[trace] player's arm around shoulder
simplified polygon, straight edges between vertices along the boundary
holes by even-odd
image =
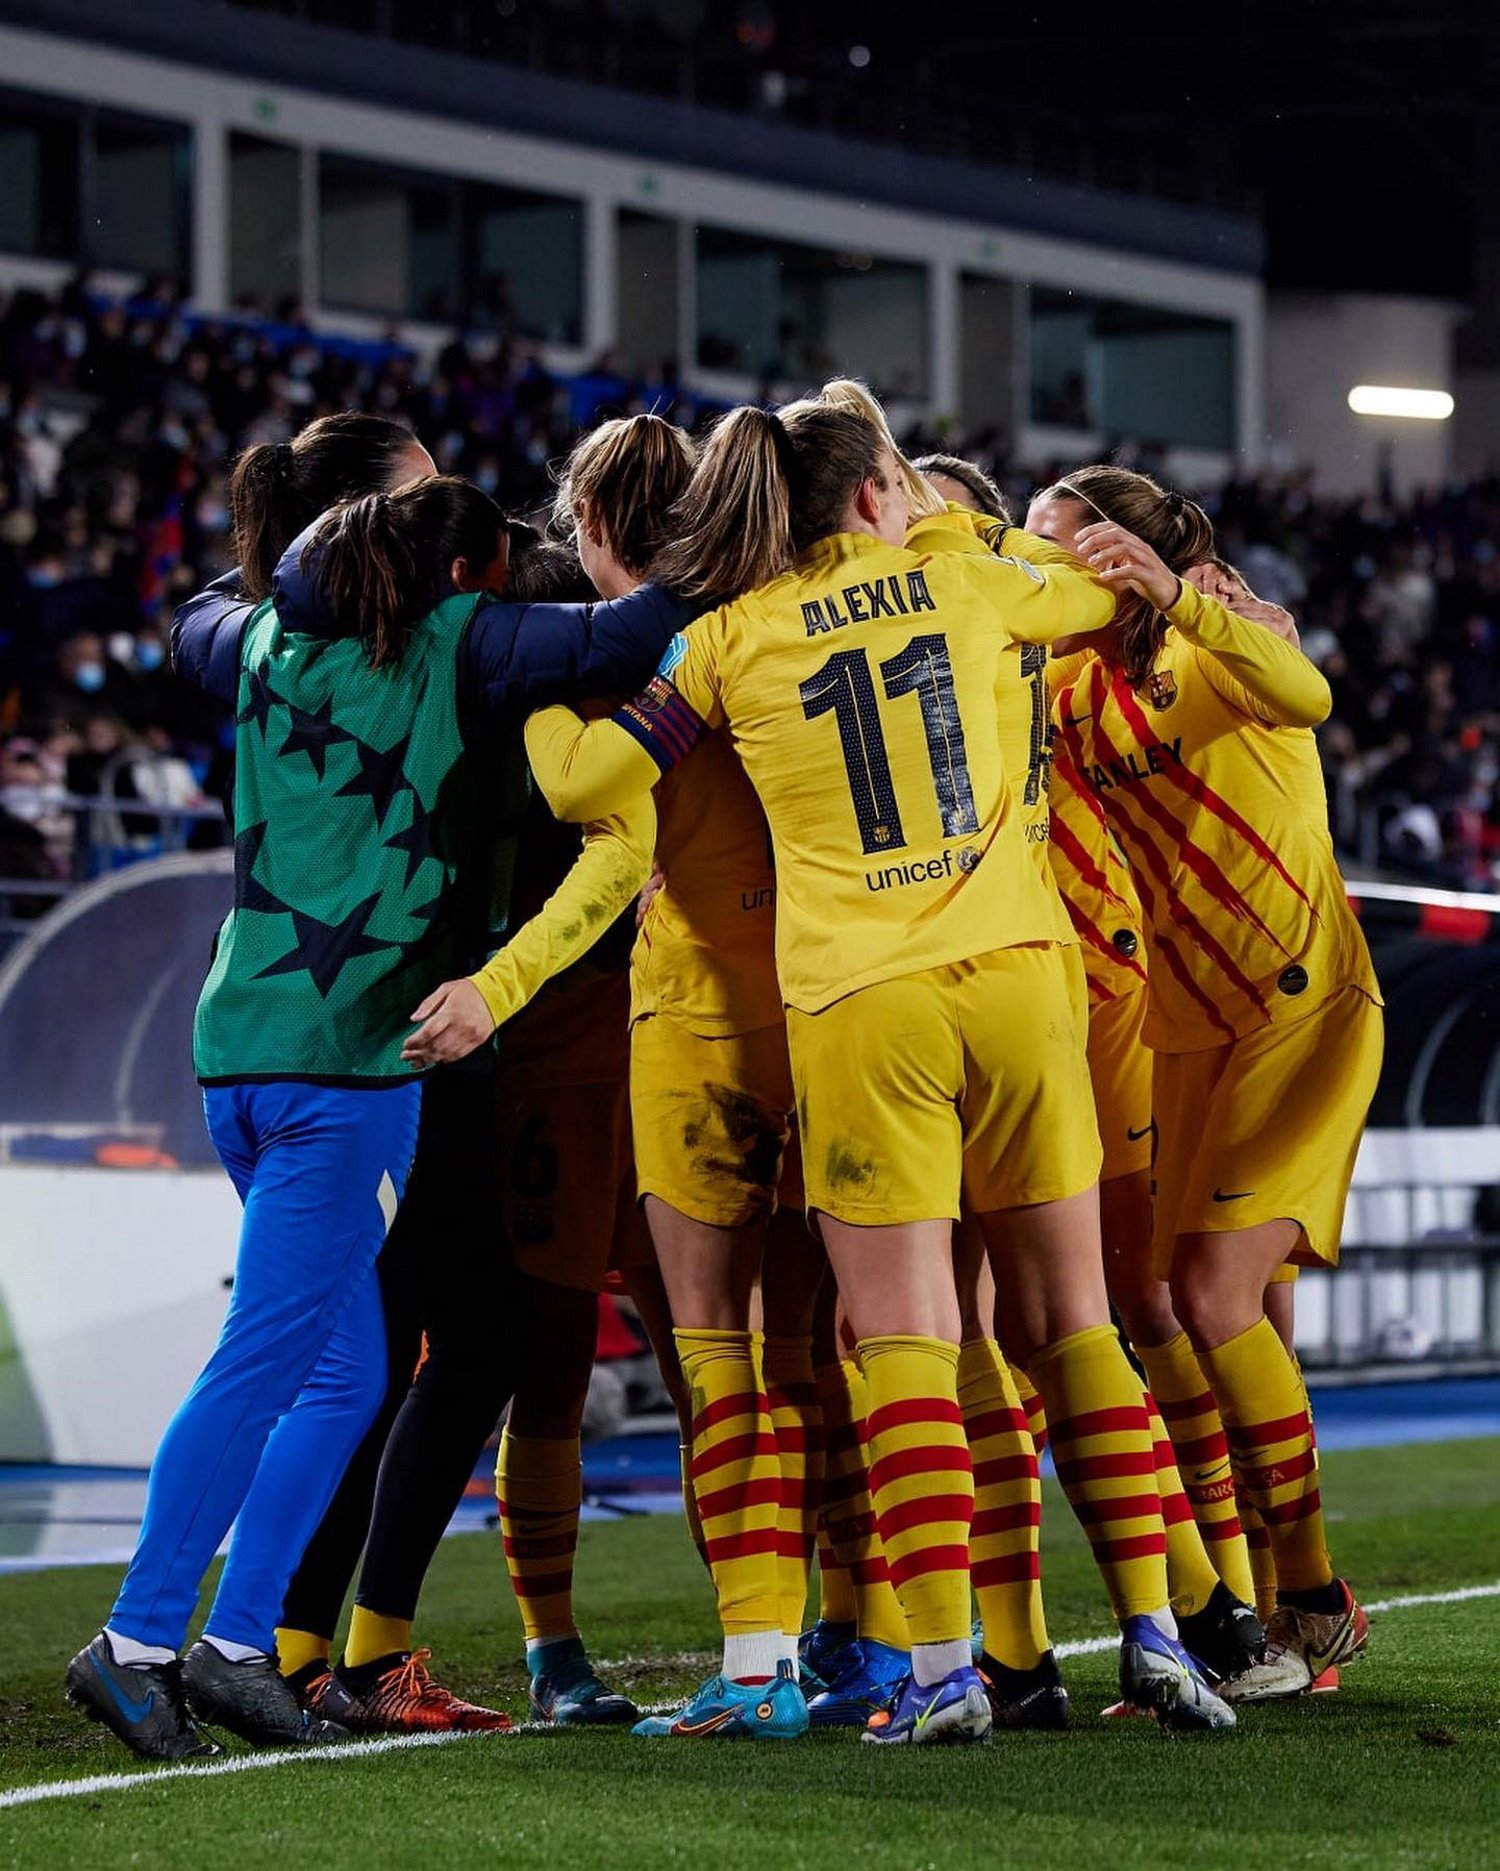
[[[1300,649],[1291,615],[1250,597],[1250,608],[1230,607],[1184,578],[1180,584],[1177,600],[1162,614],[1193,646],[1205,676],[1234,707],[1266,726],[1312,728],[1321,724],[1331,711],[1332,697],[1326,678]]]
[[[1117,600],[1091,569],[1065,554],[1056,559],[1059,549],[1041,540],[1034,542],[1054,556],[1053,562],[1042,564],[1029,555],[1033,537],[1017,528],[1007,528],[996,543],[977,553],[949,551],[932,562],[937,577],[953,584],[965,599],[986,606],[992,628],[997,608],[1002,626],[1014,641],[1046,643],[1061,637],[1088,633],[1111,621]],[[1015,547],[1028,547],[1027,556],[1020,556]]]
[[[526,746],[537,783],[557,817],[573,822],[601,817],[649,791],[661,774],[684,761],[711,728],[723,722],[718,687],[723,613],[713,611],[673,637],[651,682],[606,719],[585,724],[570,708],[557,706],[538,711],[526,723]]]
[[[172,671],[224,702],[234,702],[238,692],[240,653],[245,629],[257,606],[240,595],[240,572],[236,569],[216,580],[176,610],[170,630],[169,645]]]
[[[571,708],[560,703],[537,711],[528,717],[524,731],[525,745],[534,780],[557,819],[577,824],[600,819],[648,795],[661,769],[612,717],[586,722]]]

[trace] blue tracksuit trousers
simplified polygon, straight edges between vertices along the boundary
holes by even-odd
[[[415,1147],[421,1096],[419,1083],[370,1091],[279,1081],[209,1088],[203,1097],[210,1136],[245,1206],[232,1301],[215,1351],[168,1427],[153,1462],[140,1541],[109,1620],[110,1629],[139,1642],[181,1648],[207,1566],[236,1517],[238,1523],[206,1629],[216,1637],[270,1651],[288,1580],[385,1392],[384,1322],[374,1264],[406,1182]]]

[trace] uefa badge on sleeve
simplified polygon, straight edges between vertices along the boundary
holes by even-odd
[[[1145,686],[1146,697],[1153,710],[1162,711],[1175,704],[1178,694],[1175,677],[1169,670],[1152,674]]]

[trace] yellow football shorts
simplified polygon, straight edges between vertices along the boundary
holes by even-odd
[[[793,1099],[786,1030],[781,1022],[738,1035],[708,1036],[694,1033],[665,1013],[638,1018],[631,1030],[630,1088],[637,1184],[641,1196],[653,1195],[691,1218],[712,1226],[735,1227],[771,1216],[779,1202],[800,1207],[800,1189],[796,1184],[788,1149]]]
[[[1290,1258],[1300,1264],[1337,1264],[1346,1198],[1367,1113],[1378,1080],[1383,1052],[1383,1010],[1357,987],[1348,985],[1299,1022],[1274,1025],[1217,1048],[1182,1054],[1157,1053],[1154,1060],[1153,1099],[1158,1138],[1155,1172],[1154,1261],[1159,1277],[1168,1278],[1176,1239],[1183,1234],[1232,1231],[1283,1218],[1299,1222],[1304,1238]]]
[[[1152,1102],[1153,1056],[1140,1035],[1148,996],[1144,982],[1112,999],[1094,1001],[1089,1013],[1087,1056],[1103,1153],[1101,1182],[1150,1169],[1152,1148]]]
[[[807,1205],[851,1224],[875,1226],[959,1216],[961,1198],[975,1214],[1057,1200],[1086,1190],[1098,1177],[1101,1154],[1072,977],[1064,946],[1045,944],[998,950],[978,958],[859,989],[814,1015],[788,1010],[788,1032],[802,1133]]]

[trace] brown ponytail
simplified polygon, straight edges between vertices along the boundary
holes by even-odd
[[[715,597],[721,602],[778,576],[811,544],[841,529],[850,501],[867,478],[886,486],[882,469],[883,435],[866,417],[816,399],[794,404],[777,416],[747,405],[723,418],[702,450],[693,478],[671,514],[672,539],[652,564],[652,577],[690,597]]]
[[[1201,506],[1174,490],[1165,490],[1149,476],[1106,463],[1078,468],[1036,497],[1076,501],[1087,510],[1088,520],[1111,520],[1151,546],[1172,571],[1180,572],[1216,556],[1213,525]],[[1117,614],[1122,666],[1131,685],[1138,687],[1150,676],[1167,629],[1163,616],[1142,597],[1124,599]]]
[[[229,505],[243,594],[257,603],[269,594],[275,565],[292,540],[321,514],[339,502],[373,492],[388,491],[395,482],[405,478],[406,457],[415,444],[411,431],[388,419],[356,412],[341,412],[313,420],[292,442],[254,445],[240,456],[230,477]]]
[[[505,523],[497,506],[479,490],[458,477],[437,477],[409,484],[394,494],[372,494],[344,503],[325,517],[302,555],[302,568],[312,577],[342,630],[363,640],[372,669],[399,663],[415,626],[450,592],[449,573],[454,560],[462,558],[477,572],[495,559]]]
[[[652,414],[608,421],[576,443],[564,470],[553,512],[553,530],[571,532],[578,522],[580,506],[587,509],[590,526],[598,526],[621,567],[641,578],[667,541],[667,513],[692,476],[696,455],[691,441],[678,426]]]

